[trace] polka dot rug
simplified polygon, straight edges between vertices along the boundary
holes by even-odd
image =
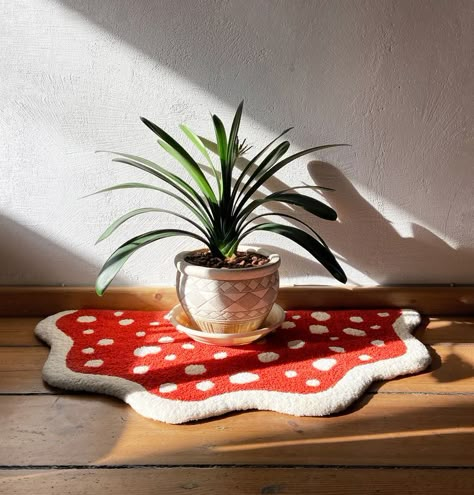
[[[39,323],[35,331],[36,335],[52,347],[43,371],[44,380],[53,386],[73,390],[99,392],[120,398],[142,415],[153,419],[176,424],[220,415],[230,411],[254,409],[269,410],[300,416],[323,416],[343,410],[361,395],[373,381],[419,372],[429,366],[430,358],[425,346],[411,335],[420,322],[420,315],[413,310],[388,310],[287,311],[286,320],[281,327],[261,341],[241,347],[220,347],[196,342],[174,328],[167,318],[167,312],[92,310],[65,311],[49,317]]]

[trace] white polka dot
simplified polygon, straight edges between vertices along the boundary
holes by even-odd
[[[285,376],[288,378],[293,378],[297,376],[298,375],[296,371],[292,370],[287,370],[289,371],[285,371]]]
[[[234,384],[245,384],[253,382],[259,380],[259,376],[256,374],[248,372],[243,372],[235,374],[229,377],[230,382]]]
[[[389,313],[385,312],[380,312],[382,313],[378,313],[377,312],[378,316],[383,317],[388,317],[389,315]]]
[[[280,358],[279,354],[272,352],[263,352],[265,353],[260,353],[258,356],[259,361],[263,363],[267,363],[272,362]]]
[[[160,352],[161,348],[158,346],[141,346],[143,347],[139,347],[134,350],[134,355],[138,357],[144,357],[150,354],[156,354]]]
[[[159,326],[160,324],[160,322],[154,321],[152,322],[150,322],[149,325],[152,326]]]
[[[313,367],[319,370],[323,371],[327,371],[334,367],[337,363],[336,359],[330,358],[322,358],[313,362]]]
[[[119,321],[119,324],[123,326],[126,326],[131,324],[135,322],[134,321],[133,319],[123,319]]]
[[[281,326],[282,329],[288,329],[293,328],[297,325],[293,322],[290,322],[286,321],[282,323]]]
[[[87,329],[83,331],[83,334],[87,335],[95,333],[94,332],[94,330],[92,329]]]
[[[117,311],[113,313],[115,314],[114,315],[118,317],[118,316],[122,316],[124,313],[121,311]]]
[[[309,329],[312,334],[324,334],[329,332],[328,328],[326,326],[322,325],[310,325]]]
[[[196,347],[191,343],[186,343],[182,345],[182,348],[185,349],[193,349]]]
[[[144,374],[148,372],[149,368],[149,366],[143,365],[141,366],[137,366],[133,368],[133,373],[136,374]]]
[[[166,383],[160,385],[159,390],[160,393],[170,393],[176,391],[178,387],[177,386],[176,384],[172,383]]]
[[[305,342],[301,340],[294,340],[289,342],[288,343],[288,348],[293,349],[298,349],[302,348],[305,344]]]
[[[301,315],[300,315],[296,314],[298,315],[294,315],[293,314],[292,319],[297,320],[301,318]]]
[[[199,390],[204,392],[209,390],[213,388],[214,387],[214,383],[211,381],[207,380],[207,381],[200,382],[196,384],[196,388]]]
[[[368,355],[364,354],[362,355],[360,355],[359,358],[361,361],[367,361],[372,359],[372,357]]]
[[[381,326],[379,325],[374,325],[369,328],[376,330],[377,330],[381,328]]]
[[[185,369],[185,373],[188,375],[199,375],[203,374],[207,371],[204,365],[187,365]]]
[[[82,353],[86,354],[90,354],[94,353],[94,348],[90,347],[89,347],[82,349]]]
[[[316,379],[311,379],[306,381],[306,385],[313,387],[316,387],[320,385],[320,381]]]
[[[146,332],[142,331],[138,331],[140,332],[136,332],[136,336],[138,337],[142,337],[146,335]]]
[[[96,321],[96,317],[92,316],[81,316],[77,318],[77,321],[81,323],[89,323],[94,322]]]
[[[355,336],[366,336],[366,332],[362,330],[358,329],[350,328],[345,328],[343,331],[345,334]]]
[[[176,359],[176,355],[175,354],[171,354],[166,356],[165,357],[164,359],[168,361],[172,361]]]
[[[214,359],[221,360],[219,359],[224,359],[229,355],[225,352],[219,352],[214,354]]]
[[[384,341],[380,340],[374,340],[370,342],[372,343],[371,344],[375,346],[380,347],[385,346],[385,345]]]
[[[311,315],[313,318],[319,321],[327,321],[329,318],[330,320],[330,315],[328,313],[324,312],[320,312],[316,311],[318,312],[313,312]]]
[[[345,351],[346,350],[342,347],[334,346],[330,346],[329,349],[334,352],[339,353],[344,353]]]
[[[339,340],[339,337],[335,336],[331,337],[330,338],[331,341],[335,341]]]
[[[89,367],[99,367],[103,365],[104,361],[99,359],[95,360],[93,360],[87,361],[84,365],[84,366]]]
[[[352,316],[351,318],[350,316],[350,321],[357,323],[363,322],[364,321],[362,317],[356,316]]]
[[[115,340],[106,338],[107,339],[103,339],[99,340],[97,344],[102,346],[106,346],[111,345],[115,342],[113,341]]]
[[[163,336],[165,337],[161,337],[158,341],[160,343],[170,343],[174,342],[174,338],[169,336]]]

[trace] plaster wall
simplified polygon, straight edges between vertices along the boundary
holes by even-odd
[[[93,151],[107,149],[138,154],[169,166],[175,173],[181,169],[158,148],[153,135],[137,119],[142,114],[178,136],[177,124],[184,122],[200,134],[213,138],[209,111],[216,112],[228,125],[241,98],[247,103],[241,133],[257,150],[290,124],[295,127],[290,136],[293,151],[314,145],[341,141],[353,145],[301,159],[282,171],[263,193],[302,183],[326,185],[337,190],[320,197],[337,209],[341,219],[336,223],[318,221],[297,213],[319,231],[339,257],[353,285],[412,283],[474,283],[473,76],[473,3],[468,0],[361,0],[355,1],[291,0],[134,0],[2,0],[0,6],[0,284],[92,284],[101,265],[116,246],[133,235],[156,228],[187,226],[172,216],[148,214],[136,218],[109,239],[94,247],[95,240],[114,219],[137,206],[171,207],[170,201],[152,192],[122,191],[85,199],[79,197],[120,182],[148,180],[141,172],[110,162],[110,157]],[[157,242],[129,260],[118,281],[123,284],[174,284],[174,252],[199,246],[189,238],[178,238]],[[273,246],[283,255],[282,284],[337,284],[301,248],[280,237],[259,234],[248,240]]]

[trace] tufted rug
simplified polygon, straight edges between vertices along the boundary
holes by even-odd
[[[364,393],[372,382],[421,371],[429,365],[430,357],[424,345],[411,335],[420,322],[420,314],[411,310],[340,310],[316,311],[308,310],[288,311],[282,327],[256,343],[240,347],[220,347],[196,342],[176,330],[167,319],[167,312],[95,310],[68,310],[46,318],[37,325],[35,334],[52,347],[43,371],[44,380],[53,386],[73,390],[105,393],[122,399],[143,416],[170,423],[180,423],[220,415],[230,411],[254,409],[269,410],[300,416],[323,416],[343,410]]]

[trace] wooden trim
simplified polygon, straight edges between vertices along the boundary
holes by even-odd
[[[347,287],[302,286],[280,288],[278,302],[286,309],[308,309],[325,308],[329,309],[354,308],[379,308],[402,307],[414,309],[425,315],[474,315],[474,286],[416,286],[370,287]],[[174,287],[111,287],[102,298],[96,295],[93,287],[32,287],[28,286],[14,287],[0,287],[0,316],[38,316],[52,314],[63,310],[84,308],[146,310],[167,310],[177,303],[177,299]]]

